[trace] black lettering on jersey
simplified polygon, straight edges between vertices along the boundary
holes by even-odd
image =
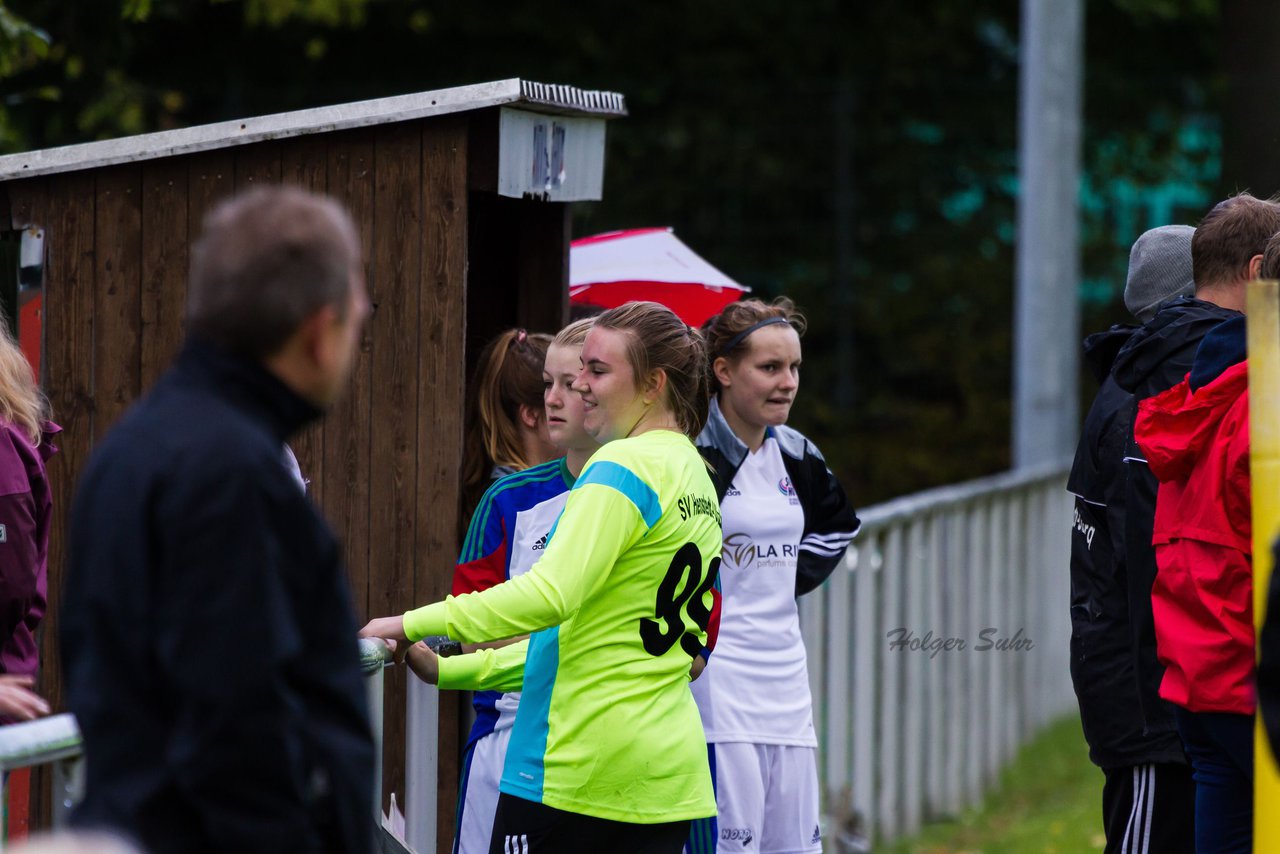
[[[682,647],[691,657],[700,653],[701,646],[694,634],[684,632],[684,613],[704,632],[710,620],[710,611],[702,600],[715,581],[720,563],[720,557],[714,558],[704,576],[702,556],[696,544],[689,541],[677,551],[658,588],[655,604],[654,618],[641,618],[639,630],[643,646],[648,654],[658,656],[665,654],[679,641]]]
[[[719,504],[714,500],[704,495],[690,493],[678,499],[677,506],[680,512],[682,521],[686,521],[694,515],[705,515],[714,519],[717,525],[722,524]]]

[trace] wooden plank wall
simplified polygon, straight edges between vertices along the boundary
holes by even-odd
[[[418,401],[446,401],[447,407],[428,403],[420,410],[420,436],[450,435],[456,443],[433,442],[418,456],[417,529],[417,553],[437,562],[440,570],[416,575],[415,599],[420,602],[438,601],[451,591],[452,569],[460,546],[456,538],[465,389],[465,342],[467,318],[466,291],[453,283],[466,280],[468,255],[467,128],[458,120],[442,124],[439,132],[424,137],[424,181],[426,204],[422,229],[426,246],[434,248],[422,257],[420,347]],[[459,757],[463,740],[462,725],[465,694],[444,692],[439,711],[439,754],[441,761],[437,785],[438,853],[450,852],[458,792],[458,768],[445,757]]]
[[[50,548],[50,611],[44,623],[42,690],[59,710],[63,700],[56,637],[68,507],[77,476],[93,446],[127,406],[161,374],[181,344],[189,247],[209,209],[228,194],[261,184],[282,182],[328,193],[348,205],[360,231],[374,311],[363,336],[350,387],[323,423],[298,438],[295,448],[312,493],[342,539],[359,619],[395,613],[447,594],[456,552],[455,531],[464,388],[468,241],[467,120],[466,115],[252,145],[113,168],[11,182],[4,186],[13,225],[41,224],[47,233],[44,384],[63,432],[60,455],[50,466],[56,513]],[[447,851],[457,791],[458,704],[452,696],[442,709],[439,796],[440,851]],[[403,791],[403,671],[388,678],[384,792]]]

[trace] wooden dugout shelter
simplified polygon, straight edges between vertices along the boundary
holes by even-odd
[[[41,379],[63,431],[50,472],[56,505],[49,564],[50,611],[44,622],[41,689],[59,709],[62,695],[56,638],[68,508],[78,475],[97,439],[164,370],[182,343],[188,254],[207,211],[223,197],[263,184],[294,184],[331,195],[348,207],[361,233],[372,311],[349,388],[328,418],[298,438],[294,446],[314,497],[343,541],[359,618],[391,614],[447,594],[453,566],[466,380],[474,354],[493,333],[513,325],[554,332],[567,317],[568,203],[601,198],[606,120],[626,114],[622,96],[513,79],[0,157],[0,228],[43,235]],[[447,848],[457,788],[458,707],[451,697],[440,708],[439,827]],[[403,791],[403,672],[387,675],[384,792]]]

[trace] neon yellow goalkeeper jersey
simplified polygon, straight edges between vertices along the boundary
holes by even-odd
[[[476,642],[533,632],[525,657],[522,694],[500,786],[502,792],[567,811],[623,822],[655,823],[711,816],[715,807],[703,730],[688,684],[689,665],[704,645],[721,547],[720,509],[706,467],[691,442],[680,433],[658,430],[607,444],[591,458],[573,489],[541,559],[528,572],[495,587],[405,613],[404,628],[411,639],[444,633],[457,640]],[[485,658],[512,660],[521,647],[509,647]]]

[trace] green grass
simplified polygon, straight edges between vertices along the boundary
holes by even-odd
[[[1089,762],[1078,718],[1073,715],[1050,726],[1035,740],[1022,749],[981,808],[966,813],[955,820],[930,824],[918,837],[875,850],[889,854],[1073,854],[1104,850],[1101,816],[1102,772]]]

